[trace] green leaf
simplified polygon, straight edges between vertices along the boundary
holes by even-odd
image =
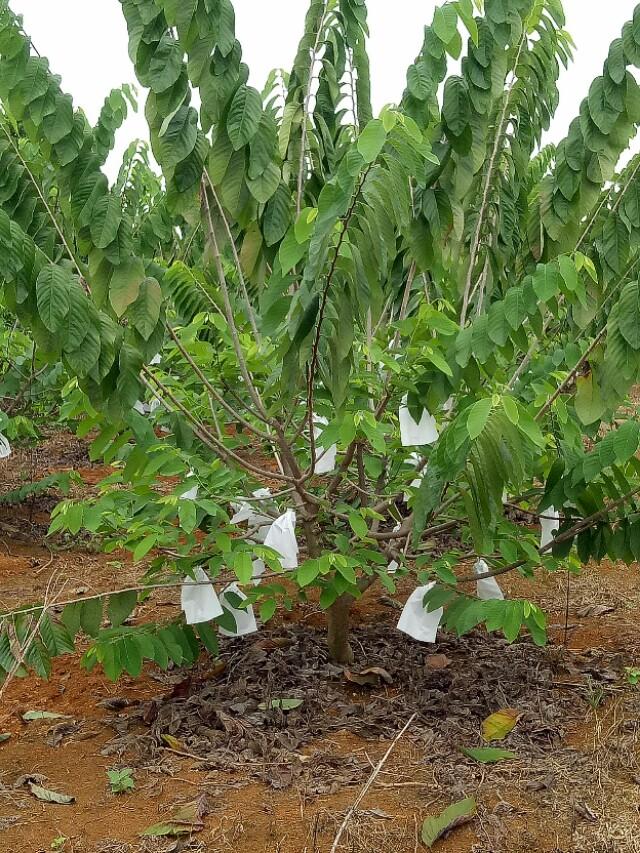
[[[619,310],[617,314],[619,331],[623,337],[632,348],[637,350],[640,349],[640,284],[636,281],[630,283],[625,286],[621,294],[619,305]]]
[[[238,150],[249,143],[257,132],[262,114],[262,99],[260,93],[255,89],[243,84],[237,90],[230,107],[226,125],[228,135],[234,149]]]
[[[304,588],[312,583],[320,573],[320,566],[317,559],[309,559],[302,564],[299,568],[296,577],[298,583],[301,588]]]
[[[70,308],[70,287],[69,276],[62,268],[52,265],[48,265],[39,273],[36,284],[36,290],[38,310],[41,319],[47,329],[54,333],[59,330]]]
[[[91,236],[94,244],[98,249],[103,249],[110,245],[116,238],[122,219],[121,202],[118,196],[110,194],[104,194],[94,205],[90,225]]]
[[[143,262],[137,258],[130,258],[115,269],[110,283],[109,298],[111,304],[118,317],[122,317],[129,306],[136,302],[140,294],[142,283],[145,279],[145,270]]]
[[[453,38],[457,30],[458,18],[456,10],[451,4],[448,3],[443,6],[437,7],[435,11],[432,28],[442,43],[448,45]]]
[[[466,798],[450,806],[442,812],[439,816],[428,818],[423,823],[421,835],[422,841],[427,847],[431,848],[435,843],[439,839],[446,833],[462,822],[467,818],[473,817],[476,813],[476,801],[472,798]]]
[[[96,637],[100,630],[102,620],[103,606],[103,598],[93,598],[82,602],[80,614],[80,624],[84,632],[91,637]]]
[[[357,146],[359,152],[366,163],[372,163],[377,159],[383,148],[387,139],[387,135],[382,120],[378,119],[372,119],[366,126],[358,137]]]
[[[467,430],[471,440],[476,439],[483,431],[489,418],[493,404],[491,398],[485,398],[478,401],[472,405],[469,411],[467,419]]]
[[[142,671],[143,663],[143,657],[141,647],[134,635],[123,637],[119,645],[120,659],[123,667],[129,675],[135,678],[139,677]]]
[[[140,283],[138,296],[135,301],[131,304],[128,315],[133,325],[144,339],[148,341],[158,324],[162,303],[162,292],[158,281],[152,277],[147,277]],[[113,284],[112,282],[111,301],[113,306]]]
[[[368,535],[368,526],[366,520],[359,513],[354,511],[349,514],[349,523],[353,531],[358,538],[363,539]]]
[[[109,597],[108,608],[108,618],[114,628],[120,627],[132,613],[137,604],[138,596],[135,591],[127,591],[114,594]]]
[[[510,396],[504,396],[502,399],[502,404],[505,412],[509,420],[512,424],[517,425],[519,421],[519,412],[516,401]]]
[[[253,568],[251,554],[246,551],[237,551],[234,555],[233,569],[240,583],[244,585],[250,583],[253,575]]]
[[[599,387],[592,373],[583,376],[579,376],[576,381],[577,388],[575,398],[575,407],[576,413],[583,424],[589,425],[599,420],[605,412],[606,407],[602,400]]]
[[[461,748],[463,754],[482,764],[490,764],[502,761],[517,758],[516,753],[500,748],[483,747],[479,748]]]
[[[458,76],[452,75],[446,80],[443,97],[443,115],[448,127],[455,136],[461,136],[469,123],[471,111],[470,107],[469,92],[466,81]]]

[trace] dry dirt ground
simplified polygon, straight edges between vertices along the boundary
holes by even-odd
[[[149,666],[141,679],[109,683],[98,670],[89,674],[79,667],[79,656],[57,660],[51,681],[13,680],[0,704],[0,731],[11,735],[0,746],[0,849],[14,853],[134,853],[167,851],[234,851],[238,853],[329,853],[339,825],[391,742],[411,716],[413,720],[345,830],[339,850],[354,853],[412,853],[425,849],[418,840],[423,820],[464,797],[477,799],[478,814],[433,847],[440,853],[633,853],[640,850],[640,689],[629,686],[624,668],[640,664],[640,570],[606,563],[570,580],[566,620],[567,576],[547,576],[532,585],[515,577],[503,583],[508,596],[527,596],[547,609],[552,627],[550,647],[540,651],[525,638],[512,646],[478,631],[460,640],[443,634],[434,648],[417,644],[395,631],[399,605],[411,589],[405,581],[394,600],[372,589],[357,607],[355,639],[359,667],[382,667],[389,679],[361,687],[326,659],[319,615],[311,603],[250,638],[223,642],[218,662],[204,655],[194,670],[162,673]],[[53,572],[76,595],[124,585],[137,574],[121,555],[106,557],[81,545],[63,550],[44,541],[48,512],[56,501],[45,497],[17,508],[0,507],[0,609],[42,598]],[[0,468],[0,493],[26,474],[65,469],[79,470],[87,483],[96,483],[104,472],[90,465],[83,442],[58,434],[36,451],[22,453]],[[459,750],[481,745],[481,720],[501,708],[513,708],[521,715],[513,732],[501,744],[517,757],[494,765],[478,765]],[[178,596],[170,594],[137,610],[136,619],[167,618],[177,612]],[[135,791],[117,795],[109,792],[107,770],[132,768]],[[145,839],[143,832],[154,824],[170,822],[182,808],[183,835]],[[41,803],[30,791],[29,780],[76,798],[71,805]],[[290,712],[260,709],[261,703],[282,696],[304,700]],[[28,710],[46,710],[64,717],[25,723],[21,715]]]

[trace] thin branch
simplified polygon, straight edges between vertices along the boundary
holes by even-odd
[[[222,205],[215,190],[213,183],[206,168],[205,167],[204,173],[210,188],[221,218],[225,227],[236,267],[243,296],[247,310],[249,321],[253,330],[256,342],[260,344],[261,338],[258,329],[254,312],[250,300],[245,281],[244,276],[232,233]]]
[[[511,96],[517,80],[516,73],[522,51],[527,39],[526,29],[522,35],[514,63],[514,78],[510,87],[504,94],[504,104],[499,122],[493,149],[486,176],[481,205],[478,215],[477,223],[472,242],[463,300],[463,305],[460,318],[460,324],[463,328],[466,321],[473,281],[473,275],[480,247],[484,218],[489,201],[489,196],[496,166],[508,119],[508,111],[511,101]]]
[[[203,203],[207,217],[209,236],[214,257],[219,284],[222,292],[227,322],[229,327],[240,370],[249,392],[259,412],[268,420],[265,407],[249,373],[236,326],[219,248],[214,228],[208,199],[206,183],[203,176],[202,185],[202,195]]]

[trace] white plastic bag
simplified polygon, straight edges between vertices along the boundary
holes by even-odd
[[[146,403],[143,402],[143,401],[137,400],[133,407],[135,411],[144,416],[145,416],[149,413],[149,409]]]
[[[554,534],[560,529],[560,519],[559,512],[553,506],[549,506],[543,513],[540,519],[541,529],[540,549],[545,548],[553,542]]]
[[[437,441],[439,434],[437,425],[434,417],[429,413],[427,409],[423,410],[420,422],[418,424],[412,416],[407,405],[407,396],[405,395],[403,402],[399,410],[399,415],[402,447],[431,445]]]
[[[11,456],[12,450],[9,442],[7,438],[0,432],[0,460],[9,458]]]
[[[181,588],[181,607],[185,614],[187,625],[204,623],[223,615],[223,609],[207,574],[201,567],[196,567],[194,573],[195,579],[187,578]]]
[[[495,578],[491,577],[478,580],[476,584],[477,593],[477,597],[482,600],[504,600],[504,594],[500,588]],[[488,565],[483,559],[479,559],[474,566],[475,575],[482,575],[488,573],[490,570]]]
[[[162,359],[161,358],[161,354],[157,353],[150,362],[150,366],[155,366],[160,364]]]
[[[437,631],[443,615],[442,607],[430,613],[424,608],[423,601],[424,597],[435,585],[435,581],[425,586],[419,587],[411,594],[406,603],[397,626],[398,630],[421,642],[432,643],[436,642]]]
[[[443,404],[442,408],[445,413],[452,413],[455,403],[454,397],[449,397],[445,403]]]
[[[298,568],[298,554],[299,548],[295,533],[296,515],[293,510],[289,510],[273,522],[264,540],[264,545],[271,548],[279,554],[282,567],[286,569]]]
[[[315,474],[321,475],[333,472],[335,468],[337,453],[337,445],[335,444],[327,448],[316,445],[315,452]],[[324,417],[314,414],[313,419],[314,423],[323,426],[328,426],[328,420]],[[314,437],[317,442],[322,434],[322,430],[318,427],[314,426]]]
[[[231,612],[236,622],[236,631],[229,631],[220,626],[219,630],[221,635],[229,637],[238,637],[243,636],[257,632],[258,629],[252,606],[246,608],[235,608],[230,602],[228,598],[228,593],[233,593],[243,601],[247,598],[238,587],[236,583],[231,583],[220,595],[226,609]]]

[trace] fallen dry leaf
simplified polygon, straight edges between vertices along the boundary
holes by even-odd
[[[42,787],[31,782],[29,784],[30,791],[36,798],[44,802],[67,805],[75,802],[75,797],[62,794]]]
[[[165,744],[174,750],[180,751],[184,751],[184,746],[180,740],[173,736],[169,734],[162,734],[161,737]]]
[[[614,606],[599,604],[591,604],[581,608],[576,611],[576,615],[581,618],[590,617],[599,617],[614,612],[615,608]]]
[[[346,669],[344,671],[344,677],[349,682],[361,686],[371,686],[375,687],[380,686],[383,682],[387,684],[392,684],[393,680],[390,674],[383,667],[369,667],[357,672]]]
[[[494,713],[484,720],[482,726],[482,737],[487,742],[504,739],[514,728],[523,714],[514,709],[507,708]]]
[[[426,657],[425,661],[427,669],[436,671],[438,670],[442,670],[450,666],[452,662],[450,658],[443,654],[433,654]]]

